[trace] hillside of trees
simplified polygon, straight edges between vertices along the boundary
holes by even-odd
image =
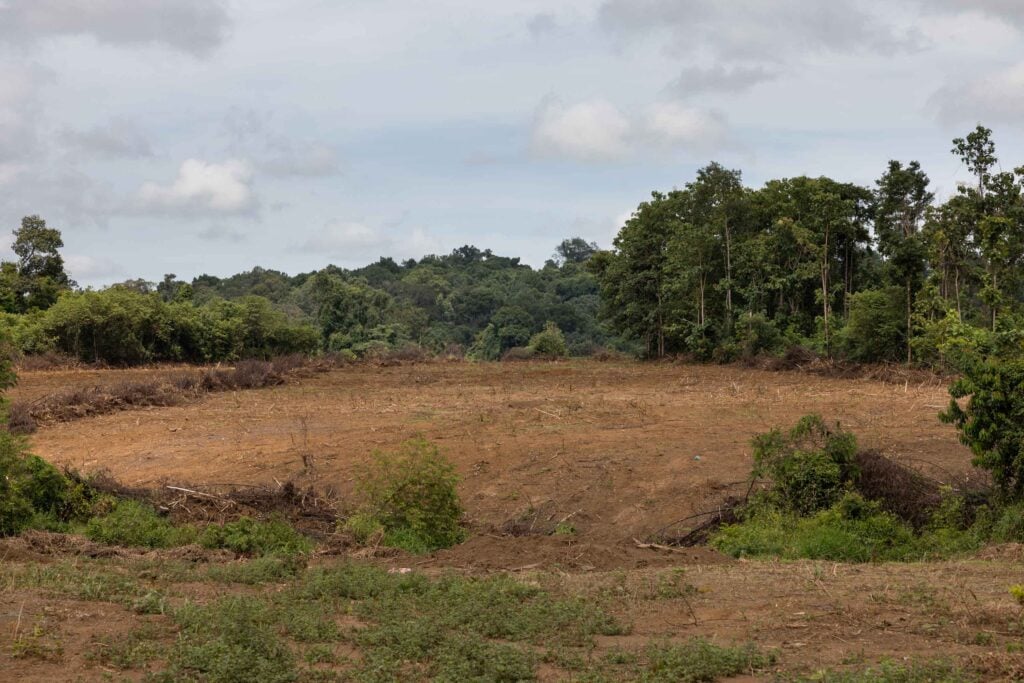
[[[578,238],[564,240],[541,269],[467,245],[448,254],[397,263],[389,257],[354,271],[333,266],[293,276],[259,267],[227,278],[203,275],[186,282],[169,273],[160,283],[131,280],[96,291],[78,289],[63,270],[61,233],[37,216],[29,216],[14,233],[17,262],[5,262],[0,271],[0,323],[20,353],[37,354],[53,351],[91,362],[130,364],[154,361],[210,362],[293,353],[338,352],[354,356],[409,347],[431,354],[454,353],[495,361],[512,349],[525,347],[546,329],[554,329],[567,354],[584,355],[607,345],[628,349],[630,345],[609,334],[597,318],[599,306],[597,279],[584,266],[597,247]]]
[[[969,358],[1022,355],[1024,340],[1024,167],[1001,171],[990,129],[979,126],[951,147],[974,179],[938,203],[918,162],[891,161],[871,188],[819,176],[772,179],[756,190],[743,185],[741,173],[711,162],[689,183],[641,202],[606,252],[578,237],[564,240],[541,269],[471,246],[400,263],[388,257],[353,271],[332,266],[293,276],[259,267],[227,278],[203,275],[188,282],[168,273],[160,283],[131,280],[96,291],[79,289],[63,269],[61,233],[37,216],[26,217],[14,234],[15,261],[0,263],[0,325],[21,353],[61,352],[83,360],[125,364],[162,360],[206,362],[291,353],[337,352],[356,356],[412,346],[426,353],[457,353],[486,361],[516,355],[539,334],[551,335],[556,351],[583,356],[605,347],[651,358],[683,353],[697,360],[726,362],[801,346],[826,356],[861,362],[887,361],[958,369]]]

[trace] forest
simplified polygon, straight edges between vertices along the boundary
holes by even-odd
[[[540,269],[469,245],[438,255],[398,262],[389,257],[352,271],[334,266],[292,276],[261,267],[225,278],[204,274],[188,282],[168,273],[160,283],[132,279],[97,291],[79,289],[64,270],[61,232],[37,216],[26,217],[14,234],[15,260],[0,265],[1,322],[20,354],[58,352],[89,362],[128,364],[163,360],[201,362],[323,351],[358,356],[400,349],[489,360],[530,356],[546,338],[545,354],[585,356],[609,350],[650,358],[682,354],[696,361],[727,362],[801,348],[824,356],[858,362],[895,362],[956,370],[969,358],[1019,355],[1024,337],[1024,283],[1018,270],[1024,255],[1024,167],[1002,171],[991,130],[980,125],[951,147],[973,179],[939,202],[920,163],[891,161],[871,188],[822,176],[772,179],[756,190],[743,185],[742,173],[713,162],[697,171],[695,179],[640,203],[607,251],[579,237],[564,239]]]

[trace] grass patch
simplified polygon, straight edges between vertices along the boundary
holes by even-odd
[[[281,556],[273,555],[230,564],[211,566],[206,575],[210,579],[221,582],[254,585],[269,583],[283,583],[291,580],[305,568],[305,562],[295,556]]]
[[[166,647],[161,641],[167,634],[152,624],[147,624],[126,634],[105,637],[95,641],[92,650],[85,658],[104,666],[124,670],[143,668],[151,662],[166,656]]]
[[[640,672],[639,680],[645,683],[697,683],[714,681],[721,678],[753,673],[774,663],[774,655],[762,653],[752,645],[733,647],[717,646],[702,638],[695,638],[681,644],[651,644],[646,653],[646,664]]]
[[[251,681],[270,683],[290,683],[298,678],[295,655],[277,633],[277,614],[265,601],[255,597],[229,596],[204,606],[188,605],[176,612],[174,618],[181,630],[177,641],[170,654],[168,669],[155,677],[156,681],[205,680],[232,683],[247,683]]]
[[[876,665],[857,671],[840,671],[830,670],[818,672],[810,676],[798,679],[802,682],[829,683],[961,683],[978,680],[978,677],[970,674],[949,663],[943,662],[916,662],[907,664],[885,661]]]

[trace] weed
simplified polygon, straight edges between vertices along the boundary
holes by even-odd
[[[155,509],[145,504],[129,499],[123,499],[118,501],[109,514],[89,520],[85,532],[86,536],[92,540],[108,544],[135,547],[166,548],[184,545],[195,542],[199,536],[197,530],[190,526],[175,526],[167,519],[158,515]]]
[[[309,552],[313,548],[311,541],[300,534],[285,521],[277,519],[266,522],[260,522],[247,517],[242,517],[237,520],[223,525],[210,525],[203,530],[198,539],[203,546],[209,548],[226,548],[240,554],[260,556],[272,555],[291,556]]]
[[[651,644],[646,653],[646,664],[641,673],[639,680],[648,683],[693,683],[716,680],[720,678],[755,672],[768,666],[774,662],[774,655],[762,653],[752,645],[733,647],[717,646],[702,638],[695,638],[681,644]]]
[[[272,555],[225,565],[217,565],[210,567],[207,576],[213,580],[228,583],[237,583],[253,585],[267,583],[277,583],[284,582],[293,578],[304,568],[305,562],[298,556],[283,556]]]
[[[106,666],[111,666],[122,670],[142,668],[150,662],[163,656],[165,649],[160,642],[161,632],[150,623],[126,634],[110,636],[97,640],[87,658]]]
[[[187,605],[175,613],[174,617],[181,629],[178,640],[170,655],[169,669],[156,679],[171,681],[199,677],[205,680],[244,683],[254,681],[281,683],[294,681],[298,676],[293,653],[279,637],[275,628],[275,613],[268,604],[258,598],[230,596],[205,606]]]
[[[559,522],[552,533],[555,535],[571,536],[576,534],[576,530],[575,526],[567,522]]]
[[[800,514],[809,514],[829,507],[835,503],[849,486],[856,472],[854,461],[856,450],[856,441],[852,434],[843,431],[837,426],[831,430],[819,415],[806,415],[785,435],[778,428],[754,438],[754,477],[770,477],[774,485],[773,491],[781,506]]]

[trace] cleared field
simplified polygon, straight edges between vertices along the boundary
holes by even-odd
[[[505,568],[537,563],[610,568],[648,562],[654,553],[636,551],[633,541],[711,505],[730,492],[742,491],[751,465],[749,438],[774,426],[788,426],[803,414],[815,411],[855,432],[863,445],[937,471],[964,472],[970,455],[936,415],[949,399],[941,382],[915,386],[723,367],[581,362],[577,363],[468,364],[462,363],[343,368],[272,389],[207,395],[194,404],[122,412],[46,427],[33,437],[35,452],[52,461],[88,471],[104,468],[128,484],[266,484],[291,478],[351,492],[355,466],[376,449],[389,449],[418,434],[437,443],[462,475],[461,493],[477,537],[464,547],[442,554],[438,561],[449,565]],[[26,373],[14,395],[67,382],[97,382],[92,373]],[[569,519],[577,533],[569,539],[546,536],[560,520]],[[104,382],[138,377],[138,371],[106,371]],[[510,538],[500,532],[515,523],[526,537]],[[314,471],[303,471],[303,453],[312,454]]]
[[[1008,679],[1024,671],[1024,656],[1018,652],[1021,612],[1006,589],[1020,580],[1021,547],[1004,545],[967,560],[916,564],[845,565],[828,562],[736,561],[704,548],[675,552],[639,548],[635,542],[746,487],[751,436],[815,411],[857,433],[861,444],[938,473],[968,473],[970,454],[935,416],[949,400],[943,383],[896,384],[724,367],[577,362],[552,364],[443,364],[343,368],[270,389],[207,395],[188,405],[127,411],[45,427],[32,438],[37,454],[88,472],[104,468],[129,485],[264,484],[290,479],[351,492],[356,467],[375,449],[389,449],[418,434],[435,442],[456,465],[473,536],[464,545],[423,558],[400,555],[372,560],[387,568],[410,567],[436,577],[450,571],[476,576],[506,572],[561,595],[581,596],[605,604],[627,628],[621,635],[599,635],[584,656],[590,664],[617,652],[698,636],[723,644],[752,642],[779,655],[772,671],[805,675],[826,667],[862,668],[883,658],[928,660],[941,656],[968,666],[985,680]],[[22,572],[66,558],[69,552],[14,539],[0,544],[10,587],[0,591],[0,665],[22,680],[53,680],[69,670],[90,681],[110,672],[83,654],[141,628],[156,628],[155,640],[171,643],[174,631],[164,616],[143,616],[117,605],[25,586]],[[136,592],[155,591],[205,601],[228,589],[205,583],[203,570],[184,568],[172,551],[136,557],[77,561],[86,572],[118,572],[142,581]],[[8,634],[15,623],[41,624],[62,644],[61,656],[9,659]],[[121,381],[139,371],[98,373],[25,373],[15,395],[36,396],[74,382]],[[573,668],[555,658],[536,669],[541,680],[571,679]],[[550,534],[563,519],[572,523],[574,534]],[[338,651],[359,658],[343,643]]]

